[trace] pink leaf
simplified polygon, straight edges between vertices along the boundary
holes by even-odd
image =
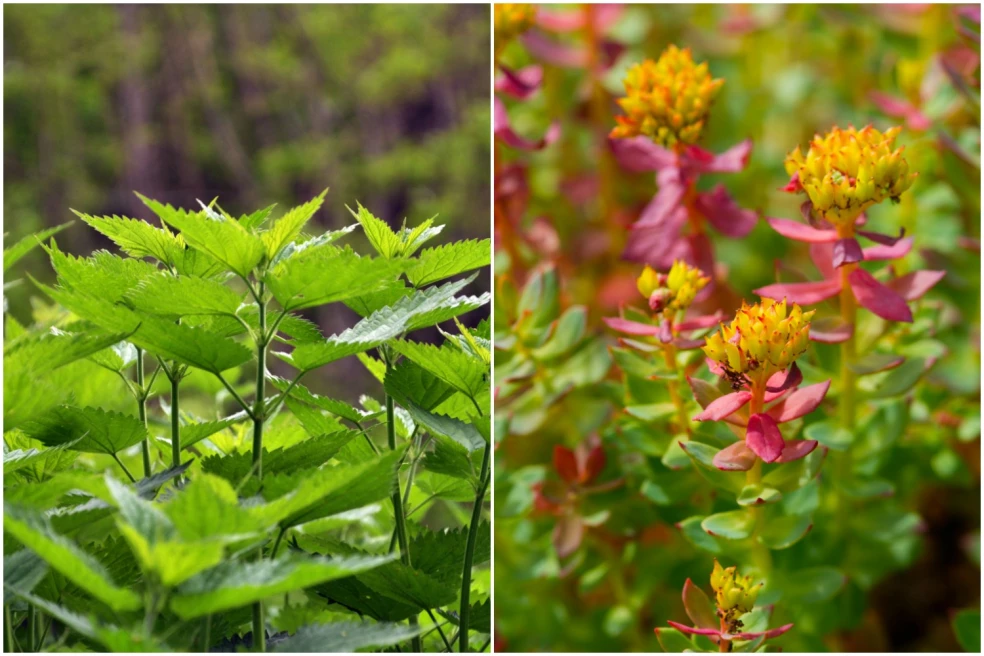
[[[777,458],[776,463],[784,463],[794,461],[802,458],[811,453],[817,447],[818,443],[816,440],[796,440],[785,443],[786,445],[783,449],[781,455]]]
[[[681,227],[687,222],[687,210],[683,207],[677,207],[670,215],[664,224],[655,227],[635,225],[631,227],[623,254],[623,259],[648,264],[660,270],[670,269],[675,259],[688,260],[690,255],[690,245],[680,234]]]
[[[764,461],[768,463],[774,462],[782,453],[785,444],[778,426],[773,418],[766,414],[758,413],[750,416],[745,440],[749,448],[753,451]]]
[[[740,640],[753,640],[762,637],[765,639],[771,639],[779,636],[791,629],[795,625],[791,624],[786,625],[763,632],[740,633],[727,635],[725,639]]]
[[[788,238],[798,241],[813,243],[836,242],[839,238],[836,230],[820,230],[794,220],[767,217],[766,220],[773,229],[780,234]]]
[[[583,47],[564,45],[535,30],[529,30],[521,38],[526,50],[532,55],[541,61],[565,68],[581,68],[587,65],[588,52]]]
[[[815,282],[791,283],[776,283],[753,291],[761,297],[779,300],[784,298],[789,302],[805,305],[815,304],[837,295],[840,291],[841,284],[839,280],[834,279]]]
[[[684,331],[697,330],[711,327],[721,322],[723,314],[719,311],[712,315],[706,315],[690,318],[680,322],[676,326],[679,331]]]
[[[798,193],[803,191],[803,187],[800,181],[798,171],[794,173],[789,182],[785,187],[780,188],[780,190],[789,193]]]
[[[745,236],[753,229],[758,220],[758,214],[754,211],[741,208],[729,195],[724,185],[719,184],[711,192],[698,194],[694,204],[695,209],[702,215],[722,234],[729,237],[738,238]]]
[[[559,137],[560,127],[559,123],[552,124],[543,138],[536,141],[528,140],[515,133],[510,125],[505,105],[497,96],[494,100],[494,134],[497,139],[511,147],[522,150],[539,150],[553,142]]]
[[[865,258],[860,245],[857,240],[853,238],[840,239],[834,243],[832,254],[832,264],[834,268],[838,268],[846,264],[860,262]]]
[[[680,350],[691,350],[702,347],[706,342],[706,340],[702,338],[696,339],[687,339],[677,338],[672,341],[674,347]]]
[[[824,343],[840,343],[848,340],[853,333],[853,325],[845,323],[838,317],[826,317],[812,321],[810,328],[810,339],[817,342]]]
[[[864,259],[868,261],[874,261],[898,259],[909,253],[913,245],[913,238],[900,239],[893,245],[881,245],[881,244],[863,249]]]
[[[631,335],[652,336],[659,334],[660,330],[660,326],[651,325],[616,317],[604,317],[602,320],[611,328],[616,331]]]
[[[837,270],[832,266],[833,258],[833,245],[829,242],[825,243],[811,243],[809,246],[809,252],[812,261],[824,279],[831,279],[837,277]]]
[[[747,471],[752,468],[757,458],[756,454],[749,448],[745,441],[740,440],[717,452],[713,458],[712,462],[714,466],[723,471]]]
[[[693,173],[732,173],[742,171],[747,165],[752,147],[752,139],[747,139],[719,154],[715,154],[696,146],[689,146],[684,153],[683,157],[684,163],[684,168]]]
[[[787,370],[778,372],[769,378],[766,389],[769,392],[778,393],[794,387],[800,384],[803,379],[802,373],[797,365],[794,361]]]
[[[500,65],[503,75],[495,81],[495,90],[504,93],[521,100],[525,100],[534,94],[539,88],[543,79],[543,68],[536,65],[526,67],[517,71],[512,70]]]
[[[848,277],[851,288],[859,304],[866,308],[878,316],[887,320],[912,323],[913,319],[911,311],[904,298],[887,286],[879,282],[869,273],[863,269],[858,268],[851,272]]]
[[[947,272],[943,271],[922,270],[920,271],[915,271],[895,279],[889,281],[888,286],[907,301],[912,301],[922,297],[926,293],[941,280]]]
[[[905,228],[900,228],[899,235],[895,237],[876,232],[856,230],[857,234],[877,243],[886,246],[893,246],[904,237],[905,232]]]
[[[792,392],[786,399],[769,410],[768,414],[775,419],[776,423],[784,423],[806,415],[813,411],[820,405],[829,389],[831,381],[827,381],[807,386]]]
[[[688,578],[683,587],[682,596],[685,610],[688,616],[695,625],[700,628],[717,628],[719,624],[714,608],[708,596]]]
[[[623,169],[632,172],[645,172],[660,171],[664,169],[677,167],[677,156],[672,152],[661,147],[645,136],[632,137],[634,138],[616,139],[609,139],[609,146],[616,160]]]
[[[580,8],[572,9],[551,9],[541,6],[537,8],[536,24],[544,29],[558,33],[572,32],[585,29],[587,13]],[[616,4],[610,5],[595,5],[592,12],[594,29],[598,32],[604,32],[617,22],[624,11],[624,7]]]
[[[661,225],[667,220],[671,213],[680,208],[682,200],[687,190],[687,186],[681,178],[679,169],[669,168],[660,172],[657,177],[659,188],[657,193],[643,211],[633,227],[656,227]]]
[[[674,628],[682,632],[686,633],[709,636],[717,636],[721,635],[721,631],[719,629],[709,628],[699,628],[691,627],[672,621],[668,621],[667,623]]]
[[[751,398],[751,393],[746,391],[741,391],[728,394],[715,399],[706,406],[703,411],[694,418],[695,421],[719,421],[724,419],[748,403]]]

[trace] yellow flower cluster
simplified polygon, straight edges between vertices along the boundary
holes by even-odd
[[[773,374],[786,369],[809,345],[809,323],[815,311],[804,312],[795,303],[789,309],[785,300],[780,303],[766,297],[761,303],[750,306],[743,303],[734,320],[727,326],[722,325],[721,331],[708,337],[703,350],[708,357],[722,365],[730,374],[743,375],[752,374],[752,382],[764,383]]]
[[[646,60],[630,68],[624,81],[626,96],[617,101],[627,115],[615,117],[619,125],[610,132],[612,138],[624,138],[644,135],[668,149],[696,143],[705,124],[710,107],[725,80],[711,78],[706,62],[695,66],[689,48],[679,49],[671,44],[662,54],[658,61]]]
[[[835,127],[824,136],[815,136],[805,157],[798,146],[785,160],[786,171],[791,176],[798,173],[799,180],[816,210],[837,226],[849,228],[865,209],[888,198],[895,200],[912,185],[917,173],[909,173],[909,166],[902,154],[904,146],[893,150],[894,141],[902,128],[892,128],[882,133],[870,125],[860,130],[850,127],[845,131]]]
[[[752,611],[762,584],[753,585],[751,576],[739,577],[735,566],[724,568],[715,559],[714,568],[711,575],[711,586],[715,593],[716,604],[727,620],[733,620],[742,614]]]
[[[668,274],[658,273],[647,265],[637,280],[637,287],[641,294],[648,299],[651,309],[655,312],[662,312],[666,318],[673,319],[679,311],[685,311],[693,302],[698,292],[710,282],[710,277],[704,275],[702,271],[679,260],[675,260]]]
[[[495,52],[497,57],[509,42],[523,33],[533,25],[536,13],[535,7],[531,4],[494,4],[494,32]]]

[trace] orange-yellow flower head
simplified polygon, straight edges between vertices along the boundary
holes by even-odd
[[[754,382],[763,383],[774,374],[787,368],[808,348],[810,320],[815,311],[803,312],[799,306],[793,303],[790,309],[785,300],[779,302],[765,298],[760,303],[750,306],[743,303],[734,320],[728,325],[722,325],[721,330],[707,338],[703,350],[708,357],[721,365],[731,374],[744,376]]]
[[[494,4],[494,37],[496,57],[500,54],[507,44],[531,27],[535,21],[536,9],[532,4]]]
[[[852,226],[859,215],[869,207],[888,198],[895,200],[910,187],[917,174],[910,172],[901,147],[893,150],[894,141],[902,128],[892,128],[883,133],[869,125],[861,130],[850,127],[845,131],[835,127],[824,136],[816,135],[804,156],[798,146],[785,160],[786,171],[791,176],[798,174],[798,180],[809,197],[815,210],[834,225],[846,228]]]
[[[619,125],[610,132],[612,138],[624,138],[645,135],[663,147],[672,148],[696,143],[705,124],[710,107],[725,80],[712,78],[706,62],[696,65],[693,60],[689,48],[679,49],[671,44],[656,61],[648,59],[629,68],[624,83],[627,96],[617,101],[627,115],[615,117]]]
[[[711,586],[715,593],[715,600],[721,614],[729,623],[743,614],[751,611],[754,607],[760,589],[762,584],[753,584],[751,576],[739,576],[735,566],[724,568],[715,560],[714,567],[711,576]]]
[[[662,312],[666,318],[673,319],[679,311],[685,311],[693,302],[698,292],[710,282],[710,278],[704,275],[702,271],[679,260],[675,260],[668,274],[660,274],[647,265],[637,280],[637,287],[641,294],[648,299],[651,309],[656,313]]]

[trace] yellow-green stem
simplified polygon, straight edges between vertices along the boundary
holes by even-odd
[[[663,344],[663,351],[665,363],[671,374],[675,376],[676,380],[668,381],[667,388],[668,388],[671,400],[677,411],[678,430],[690,436],[690,423],[685,404],[680,392],[682,375],[677,363],[676,354],[676,348],[671,344]]]
[[[145,388],[144,363],[143,350],[137,346],[136,351],[137,355],[136,370],[138,393],[138,414],[140,420],[146,430],[147,426],[146,403],[148,392]],[[144,471],[144,476],[149,477],[152,475],[149,436],[145,436],[142,445],[142,455]]]
[[[765,578],[771,570],[772,562],[771,551],[759,541],[758,537],[765,528],[766,519],[763,507],[755,505],[748,508],[754,519],[754,526],[750,537],[752,544],[752,558],[755,565],[759,570],[760,577]],[[750,415],[761,413],[764,408],[764,398],[766,390],[766,381],[753,381],[752,386],[752,397],[750,401]],[[751,485],[761,484],[762,478],[762,463],[761,459],[756,458],[754,465],[746,473],[746,484]]]
[[[265,418],[265,373],[266,351],[268,341],[266,319],[266,306],[263,298],[264,287],[261,281],[257,296],[258,314],[257,361],[256,385],[253,414],[254,427],[252,459],[256,478],[262,481],[262,452],[263,426]],[[265,652],[265,623],[263,601],[253,603],[252,616],[253,650],[257,652]],[[261,548],[258,556],[261,560],[263,556]]]

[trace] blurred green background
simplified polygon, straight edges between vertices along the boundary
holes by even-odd
[[[748,167],[739,174],[702,176],[701,191],[722,182],[740,205],[767,216],[798,219],[801,197],[779,191],[790,180],[782,165],[787,153],[835,125],[905,126],[905,119],[885,114],[872,99],[877,91],[908,102],[928,118],[928,128],[904,127],[898,141],[918,179],[899,205],[884,203],[869,211],[870,226],[888,233],[904,226],[915,241],[913,254],[896,264],[899,273],[921,268],[946,269],[947,277],[929,296],[943,303],[943,327],[936,336],[949,350],[929,374],[926,399],[910,403],[922,426],[906,437],[906,467],[897,471],[899,501],[924,519],[919,547],[901,559],[908,563],[864,592],[855,580],[842,595],[824,604],[826,622],[832,615],[847,632],[831,632],[826,643],[808,636],[825,632],[807,624],[785,637],[792,651],[956,651],[949,613],[961,607],[979,607],[980,451],[980,24],[959,15],[955,5],[627,5],[616,22],[600,36],[620,54],[596,82],[604,89],[603,113],[590,103],[591,75],[582,67],[553,66],[535,58],[519,38],[504,49],[501,63],[513,69],[542,64],[545,83],[535,95],[521,102],[501,94],[514,129],[527,138],[539,138],[553,121],[561,124],[560,140],[532,154],[498,145],[498,163],[527,165],[530,194],[520,229],[543,231],[534,218],[556,230],[557,251],[547,256],[529,249],[527,270],[550,259],[562,274],[565,304],[586,304],[595,336],[613,342],[599,318],[616,314],[620,302],[643,307],[634,283],[642,265],[618,260],[626,231],[656,190],[652,174],[615,173],[616,212],[606,216],[594,190],[606,153],[604,138],[613,126],[626,68],[646,58],[656,59],[669,44],[691,48],[696,62],[708,61],[712,75],[725,81],[699,145],[718,154],[748,137],[754,144]],[[594,403],[608,419],[617,411],[599,387],[566,400],[536,434],[507,437],[496,456],[496,625],[500,644],[510,651],[598,651],[659,650],[651,628],[681,617],[680,588],[689,575],[706,588],[712,558],[683,542],[673,525],[688,509],[659,507],[639,494],[603,497],[584,512],[612,511],[615,539],[632,542],[624,551],[627,590],[609,590],[618,561],[591,553],[570,573],[550,545],[551,521],[533,514],[530,482],[553,476],[549,450],[557,442],[571,447],[594,430],[586,420],[569,430]],[[713,232],[715,257],[737,302],[756,288],[775,281],[777,264],[817,279],[805,245],[783,238],[762,220],[746,239],[729,239]],[[568,48],[585,48],[589,39],[584,28],[557,33],[536,25],[538,36]],[[957,441],[932,417],[950,408],[967,419],[968,436]],[[640,455],[612,437],[608,462],[630,461]],[[580,5],[552,5],[549,12],[578,12]],[[497,273],[506,269],[505,252],[496,255]]]
[[[5,5],[4,12],[4,228],[7,244],[39,229],[73,219],[69,207],[94,215],[117,214],[157,221],[132,192],[188,208],[215,198],[235,216],[277,202],[275,215],[330,188],[326,203],[307,229],[313,233],[355,222],[344,207],[359,202],[393,225],[417,223],[436,214],[447,227],[439,240],[489,237],[490,11],[488,6],[401,5]],[[374,383],[354,358],[330,368],[314,386],[353,401]],[[56,238],[62,250],[85,255],[112,244],[78,221]],[[328,335],[352,325],[355,314],[337,304],[310,314]],[[27,280],[6,292],[14,317],[27,322],[36,291]],[[25,269],[43,281],[53,278],[43,252],[38,248],[12,272],[21,279]],[[471,292],[489,290],[488,273],[482,274]],[[369,248],[361,234],[348,239],[364,252]]]

